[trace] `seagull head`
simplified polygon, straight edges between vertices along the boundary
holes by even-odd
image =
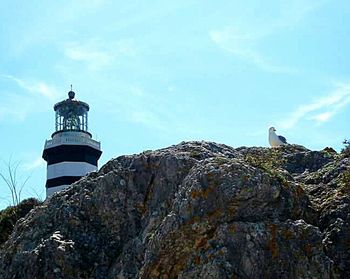
[[[270,133],[275,132],[276,132],[276,129],[274,127],[270,127],[269,130]]]

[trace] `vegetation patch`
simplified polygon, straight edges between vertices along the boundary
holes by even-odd
[[[17,221],[21,218],[25,217],[30,211],[32,209],[37,206],[41,204],[41,202],[36,199],[32,198],[21,201],[17,206],[12,206],[8,207],[0,212],[0,245],[2,245],[9,237],[12,232],[15,225]]]

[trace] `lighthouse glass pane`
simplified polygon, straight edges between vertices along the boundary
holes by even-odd
[[[58,119],[59,116],[57,111],[56,110],[55,117],[55,130],[58,131],[58,122],[59,124]]]
[[[88,108],[77,103],[70,102],[61,105],[56,112],[56,131],[88,131],[87,120],[87,114]]]
[[[70,113],[64,118],[63,129],[64,130],[80,130],[80,121],[79,117],[75,114],[74,113]]]

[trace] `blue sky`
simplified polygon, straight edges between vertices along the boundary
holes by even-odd
[[[6,162],[10,159],[21,162],[21,177],[31,176],[22,197],[43,195],[46,176],[46,167],[41,157],[44,144],[54,130],[54,103],[66,98],[72,83],[77,98],[90,104],[89,125],[90,131],[102,144],[103,153],[100,165],[117,156],[161,148],[187,140],[208,140],[235,146],[267,146],[267,130],[272,125],[292,143],[300,144],[316,151],[329,145],[339,151],[345,138],[350,138],[349,112],[350,96],[350,36],[350,5],[348,1],[310,1],[302,0],[280,1],[194,1],[123,1],[91,0],[87,1],[1,1],[0,20],[0,121],[1,139],[0,160]],[[9,204],[9,193],[4,184],[0,181],[0,208]],[[5,172],[5,164],[1,164],[0,170]]]

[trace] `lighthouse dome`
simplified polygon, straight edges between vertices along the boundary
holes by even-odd
[[[69,99],[71,99],[71,100],[75,98],[75,92],[71,90],[71,91],[68,92]]]
[[[54,109],[56,113],[55,126],[55,131],[53,135],[55,135],[58,133],[70,131],[77,132],[82,132],[86,134],[92,136],[88,131],[88,116],[89,106],[87,103],[80,101],[75,98],[75,92],[71,90],[68,93],[68,99],[59,102],[54,105]]]

